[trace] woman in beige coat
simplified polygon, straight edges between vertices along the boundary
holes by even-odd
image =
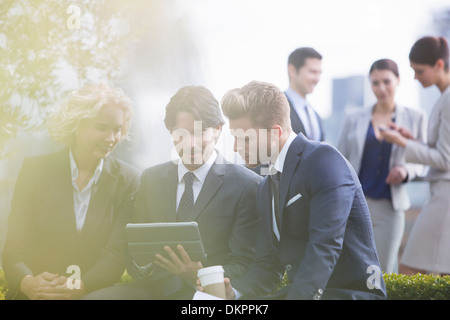
[[[423,166],[407,163],[404,156],[404,149],[384,141],[381,135],[381,130],[388,127],[392,122],[400,126],[408,128],[418,140],[425,141],[426,129],[426,117],[424,112],[406,107],[398,106],[395,102],[395,94],[399,81],[399,74],[397,64],[389,59],[382,59],[373,63],[369,73],[370,83],[377,101],[373,106],[365,108],[356,108],[347,113],[340,134],[337,147],[352,165],[359,176],[371,214],[376,246],[382,270],[388,273],[397,272],[398,264],[398,253],[404,232],[405,220],[404,211],[410,207],[410,201],[405,185],[410,180],[423,173]]]
[[[411,49],[409,57],[411,66],[415,73],[415,77],[425,88],[435,84],[442,94],[430,113],[428,129],[428,140],[426,145],[414,139],[409,131],[402,127],[392,125],[392,129],[383,133],[385,139],[405,149],[405,157],[407,161],[424,164],[431,167],[426,177],[430,185],[430,198],[423,208],[413,226],[401,260],[400,272],[408,274],[421,273],[450,274],[450,268],[450,89],[449,48],[446,39],[442,37],[425,37],[418,40]]]

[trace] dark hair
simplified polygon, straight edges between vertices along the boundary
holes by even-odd
[[[376,61],[372,64],[372,65],[369,72],[369,76],[374,70],[388,70],[394,73],[394,74],[398,79],[399,77],[399,73],[397,64],[394,61],[390,59],[381,59]]]
[[[449,49],[447,40],[443,37],[426,36],[417,40],[411,49],[409,56],[410,61],[416,63],[421,64],[425,64],[433,66],[435,65],[438,59],[443,59],[445,67],[445,71],[449,69]]]
[[[203,86],[187,86],[178,90],[178,91],[170,100],[166,107],[166,113],[164,121],[167,129],[172,130],[176,120],[176,116],[178,112],[187,112],[192,114],[195,120],[202,121],[202,125],[203,129],[215,127],[218,125],[223,125],[225,122],[218,103],[211,92]]]
[[[290,64],[294,65],[297,70],[302,67],[305,63],[306,58],[316,58],[321,60],[322,59],[322,55],[320,54],[314,49],[310,47],[301,47],[303,48],[298,48],[291,53],[288,58],[288,65]]]

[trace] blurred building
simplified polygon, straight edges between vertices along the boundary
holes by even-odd
[[[341,124],[343,120],[346,109],[354,107],[361,107],[365,106],[367,102],[366,100],[367,90],[369,90],[368,85],[365,81],[365,77],[361,75],[355,75],[349,77],[332,79],[332,111],[330,117],[324,120],[324,124],[326,135],[326,142],[336,146]]]

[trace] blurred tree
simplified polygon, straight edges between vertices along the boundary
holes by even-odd
[[[4,149],[6,142],[20,131],[33,130],[42,126],[50,106],[57,101],[66,90],[60,78],[63,71],[71,70],[76,76],[77,85],[81,86],[93,78],[111,81],[117,78],[120,72],[121,60],[124,56],[128,45],[139,32],[135,28],[132,33],[126,21],[134,11],[139,9],[144,1],[127,1],[126,5],[121,0],[80,0],[76,1],[46,0],[1,0],[0,11],[0,159],[5,156]]]
[[[166,91],[172,95],[180,86],[195,83],[201,73],[202,60],[197,51],[196,34],[191,31],[192,22],[185,8],[192,3],[182,0],[0,0],[0,263],[11,200],[17,175],[24,157],[52,150],[41,135],[48,112],[68,90],[79,88],[86,83],[104,80],[121,87],[135,101],[136,119],[145,119],[140,140],[133,136],[134,149],[130,152],[128,142],[121,144],[115,155],[130,161],[135,161],[136,155],[140,153],[146,158],[160,153],[160,149],[166,147],[159,142],[161,128],[153,123],[154,113],[149,116],[148,111],[164,107],[163,103],[153,103],[146,98],[143,102],[139,97],[155,97]],[[26,135],[17,135],[22,132],[31,133]]]

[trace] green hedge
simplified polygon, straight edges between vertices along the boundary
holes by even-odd
[[[383,276],[385,281],[388,298],[390,300],[450,300],[450,276],[423,275],[419,274],[412,276],[408,276],[401,274],[384,274]],[[4,277],[3,270],[0,269],[0,300],[4,300],[4,295],[7,290],[7,283]],[[131,281],[130,276],[125,273],[120,282],[127,282]]]
[[[7,291],[7,282],[4,276],[4,273],[2,269],[0,269],[0,300],[4,300],[5,298],[5,294]]]
[[[413,276],[409,276],[401,274],[384,274],[383,276],[385,281],[388,298],[390,300],[450,300],[450,276],[427,275],[419,274]]]

